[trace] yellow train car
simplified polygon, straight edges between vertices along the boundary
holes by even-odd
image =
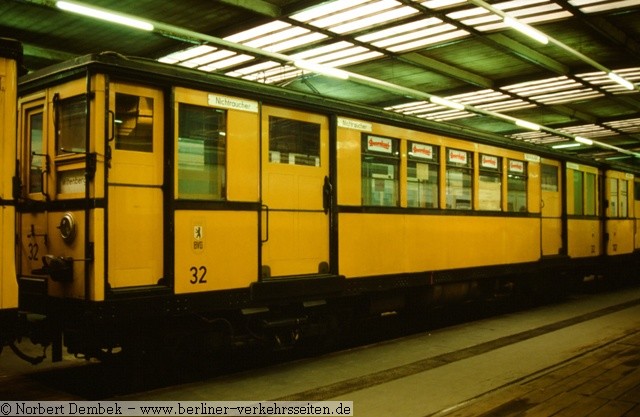
[[[6,343],[10,343],[15,336],[14,319],[17,313],[18,303],[18,285],[16,277],[14,258],[15,216],[14,186],[13,179],[15,175],[15,153],[17,82],[23,48],[19,42],[8,39],[0,38],[0,205],[0,228],[1,232],[0,239],[0,350]]]
[[[630,192],[635,177],[621,171],[609,171],[552,154],[484,138],[456,137],[438,123],[396,116],[382,111],[212,74],[126,58],[106,53],[81,58],[22,77],[18,103],[17,194],[17,271],[22,309],[47,315],[49,333],[64,341],[70,352],[99,357],[117,347],[132,350],[175,346],[176,339],[213,340],[247,337],[292,344],[303,335],[325,331],[339,314],[366,314],[502,294],[518,286],[562,286],[565,275],[577,275],[602,262],[603,257],[633,253],[634,209]],[[605,194],[608,201],[606,225],[602,222]]]
[[[361,277],[399,273],[403,274],[535,262],[540,258],[540,158],[535,155],[457,140],[437,135],[359,120],[338,118],[338,184],[340,271],[348,277]]]

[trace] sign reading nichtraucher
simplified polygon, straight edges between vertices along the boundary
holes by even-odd
[[[258,112],[258,102],[250,100],[246,100],[238,98],[218,95],[214,94],[208,94],[208,104],[212,106],[249,112],[256,113]]]

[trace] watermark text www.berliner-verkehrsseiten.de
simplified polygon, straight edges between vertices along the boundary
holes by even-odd
[[[136,416],[274,416],[353,416],[353,401],[321,401],[317,402],[303,401],[5,401],[0,403],[0,416],[108,416],[113,415]]]

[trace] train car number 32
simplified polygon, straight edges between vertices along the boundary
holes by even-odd
[[[190,274],[192,278],[188,281],[192,284],[205,284],[207,283],[206,278],[207,270],[206,266],[192,266],[190,269]]]

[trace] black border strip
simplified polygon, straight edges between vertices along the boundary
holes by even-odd
[[[175,200],[173,203],[175,211],[182,210],[192,210],[215,211],[259,211],[261,207],[260,202],[243,202],[221,201],[186,200]]]

